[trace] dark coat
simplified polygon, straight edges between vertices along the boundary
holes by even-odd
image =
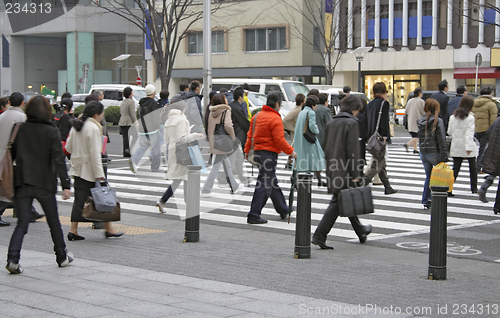
[[[488,131],[489,137],[489,141],[488,146],[485,152],[485,155],[483,167],[483,172],[496,176],[500,176],[500,118],[497,118],[490,127]]]
[[[321,144],[324,138],[325,130],[327,124],[331,119],[332,121],[332,114],[329,108],[323,105],[317,105],[315,110],[316,116],[316,123],[318,127],[319,131],[320,132],[316,135],[320,143]]]
[[[186,105],[185,114],[188,120],[192,126],[191,132],[203,133],[203,119],[200,94],[199,96],[195,91],[189,91],[181,93],[181,100],[186,100]]]
[[[160,128],[161,122],[161,117],[157,102],[153,98],[149,97],[143,97],[139,102],[139,115],[138,119],[139,127],[139,133],[154,133]],[[142,117],[146,126],[146,131],[143,126],[143,122]]]
[[[235,134],[238,139],[240,140],[242,147],[245,147],[247,135],[249,129],[250,123],[242,108],[242,105],[237,101],[233,100],[229,105],[231,108],[231,117]]]
[[[435,132],[432,132],[435,116],[430,116],[428,122],[425,114],[419,120],[418,118],[417,123],[419,130],[418,135],[419,139],[419,143],[420,153],[425,154],[435,154],[437,153],[441,155],[441,162],[448,162],[448,157],[446,139],[446,132],[443,121],[439,116],[438,121]],[[427,126],[427,133],[426,130],[426,124]]]
[[[380,110],[381,105],[383,104],[381,117],[378,131],[382,136],[387,138],[387,143],[390,144],[391,142],[390,134],[389,115],[389,103],[382,98],[378,97],[367,104],[365,113],[367,122],[367,134],[368,138],[373,135],[375,131]]]
[[[438,101],[440,105],[440,117],[443,118],[445,127],[446,129],[448,125],[448,117],[449,119],[448,111],[449,97],[445,92],[441,91],[432,94],[431,98],[432,98]]]
[[[66,141],[67,138],[70,130],[72,126],[71,120],[72,122],[72,116],[66,113],[59,118],[59,120],[56,125],[59,129],[59,130],[61,137],[61,141]]]
[[[67,173],[65,162],[65,157],[62,148],[60,135],[58,129],[50,122],[44,122],[32,119],[28,119],[20,128],[11,149],[12,158],[17,162],[14,168],[14,186],[17,187],[28,185],[39,187],[47,190],[55,194],[57,191],[57,181],[56,177],[59,177],[63,189],[70,189],[70,180]]]
[[[458,107],[464,95],[460,94],[457,94],[453,99],[449,100],[449,102],[447,108],[447,113],[446,122],[449,123],[449,119],[455,110],[459,108]]]
[[[351,114],[344,112],[340,112],[326,126],[325,136],[322,146],[325,153],[326,167],[326,171],[328,183],[328,193],[337,193],[341,190],[352,186],[352,180],[356,179],[361,176],[363,165],[360,159],[359,136],[358,119]]]

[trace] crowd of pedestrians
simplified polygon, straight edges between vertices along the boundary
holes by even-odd
[[[243,168],[244,160],[251,160],[258,167],[258,174],[247,218],[249,224],[267,223],[260,213],[270,198],[281,219],[288,218],[290,211],[276,176],[278,157],[282,152],[289,156],[285,168],[300,172],[315,173],[319,186],[325,186],[332,198],[312,238],[312,243],[323,249],[334,249],[326,243],[328,234],[339,215],[339,194],[342,189],[368,185],[378,174],[387,195],[398,192],[390,184],[386,169],[388,156],[387,145],[391,143],[387,89],[384,83],[375,83],[373,87],[374,99],[369,103],[346,90],[337,113],[329,106],[328,95],[313,89],[306,95],[296,94],[296,105],[283,120],[280,113],[284,97],[277,91],[268,92],[266,104],[254,115],[249,110],[248,85],[218,92],[210,92],[210,100],[203,117],[199,81],[180,84],[180,91],[169,100],[169,92],[163,89],[157,102],[155,86],[148,84],[145,89],[147,97],[140,99],[137,118],[131,87],[124,88],[119,121],[124,157],[128,157],[131,171],[137,174],[137,165],[148,149],[153,173],[160,169],[162,145],[166,147],[167,168],[165,178],[171,182],[156,205],[161,213],[166,213],[165,205],[180,185],[187,180],[187,167],[179,162],[176,153],[178,144],[207,138],[210,157],[208,164],[212,168],[201,190],[201,197],[210,197],[217,177],[219,186],[228,183],[231,195],[241,191],[250,182]],[[64,94],[54,116],[48,100],[41,96],[33,97],[25,107],[24,96],[18,92],[0,100],[0,159],[4,155],[14,126],[17,135],[10,151],[17,164],[14,170],[15,197],[11,200],[0,196],[0,227],[11,225],[1,219],[1,215],[6,208],[14,208],[18,219],[9,247],[6,268],[11,273],[22,273],[19,263],[22,242],[30,223],[41,217],[32,206],[33,199],[38,200],[43,208],[51,233],[57,265],[67,266],[75,258],[66,248],[57,210],[55,195],[58,177],[63,191],[63,200],[71,196],[66,160],[70,165],[69,176],[73,177],[74,201],[71,213],[71,226],[67,235],[69,241],[78,241],[86,239],[78,231],[78,222],[91,222],[82,216],[84,204],[97,182],[107,182],[106,157],[103,146],[107,136],[102,92],[87,96],[82,114],[77,118],[73,118],[73,104],[70,93]],[[478,194],[481,201],[486,202],[486,191],[500,171],[500,124],[490,88],[484,88],[477,99],[468,96],[465,87],[458,87],[456,97],[449,101],[447,94],[448,84],[445,80],[439,83],[439,91],[424,102],[421,88],[416,88],[406,107],[407,125],[411,138],[404,146],[420,156],[426,176],[421,202],[426,209],[432,206],[429,184],[432,167],[453,157],[454,178],[457,179],[464,158],[469,162],[470,191]],[[366,166],[365,153],[367,139],[376,132],[381,135],[385,145],[381,154],[375,157]],[[372,229],[371,225],[362,225],[357,217],[349,217],[350,222],[361,243],[365,242]],[[106,238],[123,236],[107,221],[104,225]],[[498,188],[494,209],[494,213],[500,213],[500,187]],[[485,181],[478,190],[477,173],[487,173]],[[326,181],[322,177],[322,171],[326,171]]]

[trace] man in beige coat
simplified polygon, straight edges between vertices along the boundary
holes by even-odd
[[[121,116],[119,121],[120,131],[123,141],[123,157],[131,157],[130,147],[129,142],[129,130],[132,125],[136,122],[135,104],[132,98],[133,93],[131,87],[126,87],[123,92],[124,99],[120,105],[120,114]]]
[[[479,153],[477,160],[477,167],[479,173],[482,169],[484,153],[488,142],[488,130],[489,128],[497,118],[498,111],[495,103],[492,99],[491,94],[491,90],[488,86],[480,90],[481,96],[475,99],[473,108],[472,109],[475,119],[475,138],[478,139],[480,144]]]

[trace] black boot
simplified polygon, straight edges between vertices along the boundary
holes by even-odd
[[[384,180],[386,181],[381,180],[384,186],[385,190],[384,194],[386,195],[393,194],[398,192],[398,190],[393,189],[390,184],[389,181],[390,180]]]

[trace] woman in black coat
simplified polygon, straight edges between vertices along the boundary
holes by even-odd
[[[18,219],[17,225],[12,235],[8,249],[7,270],[15,275],[23,272],[19,265],[20,253],[24,236],[27,232],[31,217],[31,206],[34,198],[40,203],[45,213],[50,230],[56,256],[56,261],[60,267],[67,266],[73,259],[73,254],[67,251],[57,209],[57,204],[55,195],[57,191],[57,177],[59,177],[63,190],[63,200],[70,199],[70,181],[68,177],[59,132],[52,122],[51,106],[48,100],[42,96],[35,96],[30,100],[25,109],[27,121],[20,126],[11,150],[12,156],[16,163],[14,167],[14,184],[15,188],[14,203]]]
[[[361,101],[354,95],[348,95],[342,99],[340,112],[326,125],[325,137],[322,144],[325,154],[327,179],[328,183],[328,193],[334,194],[333,195],[329,205],[312,238],[312,243],[319,246],[322,249],[333,249],[333,247],[326,245],[326,239],[329,232],[333,226],[339,214],[338,197],[340,191],[362,183],[361,171],[363,167],[359,151],[359,131],[357,115],[362,107]],[[363,226],[357,217],[349,217],[351,224],[361,243],[365,242],[372,229],[371,225]]]

